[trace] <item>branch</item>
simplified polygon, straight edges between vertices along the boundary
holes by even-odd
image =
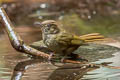
[[[14,30],[14,27],[11,22],[5,11],[1,6],[0,8],[0,17],[1,21],[4,26],[7,33],[12,46],[13,46],[13,48],[20,52],[23,52],[27,54],[36,56],[41,57],[45,58],[43,59],[47,59],[51,56],[48,54],[40,51],[25,44],[24,42],[20,37]],[[81,64],[81,62],[72,60],[65,60],[64,62],[70,63],[74,63]],[[110,68],[120,69],[120,67],[116,67],[106,66]]]
[[[5,11],[1,6],[0,8],[0,17],[1,21],[4,26],[7,33],[10,41],[13,48],[18,51],[23,53],[23,52],[27,54],[35,56],[45,58],[43,59],[47,59],[51,56],[48,54],[40,51],[25,44],[24,42],[16,32],[15,33],[14,27],[10,20]],[[66,62],[66,60],[63,62],[74,63],[80,63],[78,61],[76,62],[77,61],[67,60]]]
[[[11,22],[5,11],[1,6],[0,9],[0,15],[2,23],[4,26],[10,40],[11,44],[13,47],[15,49],[20,52],[23,52],[31,55],[38,56],[45,58],[47,58],[48,59],[50,55],[35,49],[25,44],[24,42],[20,37],[14,30],[14,27]]]

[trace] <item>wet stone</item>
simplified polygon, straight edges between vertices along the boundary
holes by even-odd
[[[73,53],[78,54],[82,57],[86,59],[91,62],[96,61],[100,59],[102,59],[109,58],[115,56],[112,54],[116,54],[115,53],[120,51],[120,49],[119,48],[107,45],[99,44],[87,44],[89,45],[84,45],[79,47],[79,48]]]
[[[79,54],[81,57],[86,59],[90,62],[93,62],[98,60],[101,59],[109,58],[115,56],[112,54],[116,54],[115,53],[120,51],[120,49],[119,48],[107,45],[99,44],[92,43],[90,44],[84,45],[79,47],[76,51],[74,51],[75,54]],[[32,44],[30,46],[37,49],[46,53],[50,53],[51,52],[45,45],[42,40],[41,41],[35,42]]]

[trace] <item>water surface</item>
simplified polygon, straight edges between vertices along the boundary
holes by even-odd
[[[10,80],[11,78],[14,80],[21,80],[19,79],[26,80],[119,80],[120,78],[120,68],[118,69],[114,69],[106,67],[101,66],[100,68],[89,68],[83,69],[79,68],[82,66],[75,64],[66,64],[59,67],[53,65],[49,62],[46,62],[40,59],[32,59],[23,53],[20,53],[13,49],[6,34],[1,31],[0,38],[0,76],[0,80]],[[95,22],[95,20],[88,21],[84,22],[77,18],[77,20],[76,19],[76,15],[73,15],[68,17],[70,17],[69,19],[66,15],[62,21],[61,21],[65,26],[69,26],[71,25],[70,29],[67,28],[69,27],[65,27],[63,28],[68,29],[68,31],[79,35],[80,33],[84,34],[85,33],[95,32],[99,32],[107,36],[109,36],[118,40],[118,42],[120,41],[119,38],[119,31],[115,28],[119,27],[119,21],[118,24],[116,20],[112,20],[113,23],[109,23],[112,21],[108,21],[108,23],[106,18],[106,23],[104,20],[104,25],[99,23],[101,19],[99,18],[96,20],[99,22]],[[22,27],[17,27],[16,31],[20,34],[27,44],[29,44],[33,42],[41,39],[40,29],[36,28],[36,29],[29,27],[24,26]],[[107,59],[107,55],[105,55],[106,59],[101,59],[94,61],[94,63],[111,62],[110,66],[114,66],[119,67],[120,65],[120,51],[116,51],[112,54],[115,55],[108,58]],[[71,21],[73,20],[69,20],[72,16],[77,22]],[[107,27],[106,29],[106,25],[110,25],[110,27]],[[72,22],[74,24],[67,25]],[[77,25],[78,25],[78,27],[74,27]],[[67,21],[67,18],[68,18],[69,21]],[[93,28],[90,26],[94,26]],[[98,27],[101,26],[102,28]],[[119,46],[119,44],[116,45]],[[103,53],[102,50],[101,53]],[[66,19],[66,22],[63,21],[65,21]],[[92,23],[94,22],[95,24]],[[112,43],[114,44],[113,41]],[[81,26],[83,27],[80,27]],[[114,33],[115,32],[117,33]],[[94,57],[93,58],[94,60]]]

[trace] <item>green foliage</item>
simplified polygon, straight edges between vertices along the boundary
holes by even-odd
[[[90,33],[94,32],[98,32],[108,36],[109,35],[115,35],[120,33],[120,24],[119,20],[120,22],[120,18],[119,14],[118,16],[107,16],[109,17],[101,16],[96,16],[89,20],[84,20],[80,19],[80,17],[76,14],[72,13],[74,14],[67,14],[63,16],[65,17],[61,20],[59,21],[63,24],[63,28],[64,28],[69,32],[71,32],[77,34],[77,35]]]
[[[83,19],[80,19],[78,15],[73,13],[74,14],[69,14],[65,15],[63,19],[62,18],[61,22],[66,30],[70,32],[72,32],[79,35],[80,34],[88,33],[91,32],[92,29],[87,25],[85,23],[85,21],[81,20]]]

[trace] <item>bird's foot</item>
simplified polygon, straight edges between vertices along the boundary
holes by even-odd
[[[54,65],[55,64],[53,60],[54,53],[52,53],[54,52],[50,53],[50,55],[48,59],[48,61],[49,63]]]
[[[51,61],[54,54],[55,53],[50,53],[50,55],[48,59],[50,61]]]

